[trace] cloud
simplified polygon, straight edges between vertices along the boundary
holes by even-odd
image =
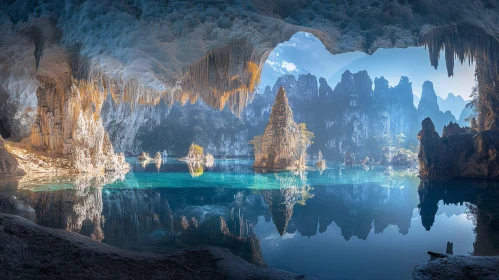
[[[285,61],[283,61],[281,65],[281,67],[285,69],[289,72],[293,72],[298,71],[298,70],[297,66],[293,63]]]

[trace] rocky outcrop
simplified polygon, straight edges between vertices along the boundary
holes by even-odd
[[[192,143],[189,149],[187,156],[183,157],[181,160],[186,162],[189,163],[204,163],[205,159],[205,156],[203,151],[204,149],[200,146],[194,143]]]
[[[420,148],[418,156],[420,164],[420,175],[423,177],[444,177],[448,178],[459,177],[468,177],[499,178],[499,159],[497,155],[499,147],[499,132],[495,131],[484,131],[476,132],[468,128],[460,128],[458,124],[450,124],[445,127],[441,138],[436,131],[435,126],[429,117],[422,121],[422,128],[418,135],[420,142]]]
[[[285,89],[281,86],[276,96],[275,102],[273,106],[267,126],[262,136],[254,140],[259,143],[254,143],[255,158],[254,167],[273,170],[300,169],[305,163],[304,157],[307,146],[306,142],[307,138],[303,129],[294,122],[293,117],[293,113],[289,105]]]
[[[100,110],[105,94],[95,85],[84,83],[71,83],[70,89],[66,88],[58,82],[48,77],[40,76],[38,78],[44,86],[37,89],[38,107],[38,112],[36,120],[32,127],[30,138],[32,146],[39,150],[56,156],[69,158],[71,167],[74,172],[95,173],[110,171],[126,171],[129,167],[124,160],[124,156],[115,154],[112,144],[107,133],[104,129],[100,115]]]
[[[66,278],[69,274],[76,278],[126,278],[130,277],[138,279],[142,278],[146,275],[158,278],[181,279],[192,278],[215,279],[225,278],[232,279],[307,279],[302,275],[298,275],[274,269],[254,266],[231,254],[228,250],[210,247],[185,250],[171,255],[144,253],[123,250],[101,243],[92,240],[84,236],[74,233],[42,227],[20,217],[0,213],[0,246],[2,253],[0,257],[0,276],[5,279],[18,278],[35,278],[41,275],[51,278]]]
[[[2,137],[0,135],[0,174],[2,177],[6,176],[10,176],[23,175],[24,171],[20,168],[17,158],[11,153],[9,151],[6,146]]]

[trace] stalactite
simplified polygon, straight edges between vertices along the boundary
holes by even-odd
[[[485,71],[484,74],[490,77],[497,75],[499,66],[499,40],[493,36],[484,33],[483,29],[467,25],[459,24],[454,25],[430,28],[421,33],[420,38],[420,44],[426,46],[429,52],[431,65],[437,69],[440,51],[445,49],[445,54],[446,64],[449,76],[453,76],[454,61],[456,56],[462,64],[467,60],[470,64],[480,59],[484,60],[489,62],[487,67],[480,70]]]
[[[266,54],[257,54],[252,44],[246,40],[243,40],[233,43],[226,47],[220,48],[210,52],[202,59],[190,66],[182,82],[182,89],[188,92],[192,96],[200,97],[202,101],[215,108],[222,109],[227,105],[234,114],[239,115],[248,102],[253,96],[252,94],[255,87],[259,82],[262,67],[262,63]]]
[[[449,77],[453,75],[454,61],[456,56],[463,64],[466,60],[470,63],[476,63],[476,74],[479,87],[478,118],[478,130],[487,130],[499,128],[499,86],[498,88],[499,80],[499,40],[493,36],[486,34],[482,29],[465,25],[449,25],[451,26],[436,27],[432,28],[421,34],[420,43],[428,47],[431,63],[436,69],[438,66],[439,52],[445,48],[445,58]]]
[[[36,27],[31,27],[29,31],[30,38],[33,43],[34,43],[35,47],[34,54],[36,62],[36,69],[38,69],[39,68],[40,60],[43,56],[43,53],[45,45],[45,38],[40,28]]]

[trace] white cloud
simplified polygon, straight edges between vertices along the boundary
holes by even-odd
[[[294,72],[298,70],[296,65],[293,63],[285,61],[283,61],[281,65],[281,67],[285,69],[289,72]]]

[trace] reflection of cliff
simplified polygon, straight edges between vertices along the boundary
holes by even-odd
[[[2,211],[6,213],[18,214],[19,206],[21,206],[25,209],[31,209],[35,213],[30,218],[37,223],[41,225],[53,228],[57,228],[79,233],[90,237],[95,240],[100,241],[105,238],[101,227],[104,221],[101,215],[102,211],[102,198],[101,189],[103,185],[115,180],[117,178],[93,177],[83,177],[69,178],[64,180],[60,179],[56,182],[50,181],[50,178],[41,178],[28,180],[29,176],[23,178],[17,183],[20,188],[29,188],[34,187],[33,190],[21,189],[13,196],[9,196],[1,199],[0,204],[4,205],[9,204],[18,206],[13,207],[18,211]],[[49,183],[58,185],[62,188],[68,185],[73,185],[74,187],[47,192],[45,191],[36,191],[37,184],[49,184]]]
[[[420,201],[419,208],[423,225],[428,231],[433,226],[438,209],[438,203],[442,200],[444,204],[460,204],[467,203],[474,221],[476,237],[474,245],[474,255],[479,256],[490,256],[499,254],[499,204],[496,202],[499,201],[499,186],[497,182],[487,181],[458,181],[436,180],[421,180],[418,192]]]
[[[104,229],[106,236],[105,242],[115,246],[154,251],[172,250],[194,245],[213,245],[228,248],[235,254],[252,263],[259,265],[265,265],[260,249],[260,244],[258,238],[254,232],[252,222],[244,218],[239,208],[233,208],[236,204],[237,194],[232,190],[227,192],[220,188],[218,195],[198,189],[189,190],[183,189],[139,189],[113,190],[104,190],[104,201],[103,214],[106,218]]]
[[[296,230],[304,236],[312,236],[317,234],[317,227],[320,233],[326,232],[328,226],[334,222],[341,230],[343,236],[347,241],[353,236],[366,240],[374,224],[374,233],[381,233],[390,225],[396,225],[401,234],[408,234],[413,210],[417,203],[410,188],[399,189],[387,188],[372,184],[361,184],[359,185],[339,185],[328,187],[314,187],[314,197],[307,200],[306,205],[295,205],[293,217],[287,231],[291,233]]]

